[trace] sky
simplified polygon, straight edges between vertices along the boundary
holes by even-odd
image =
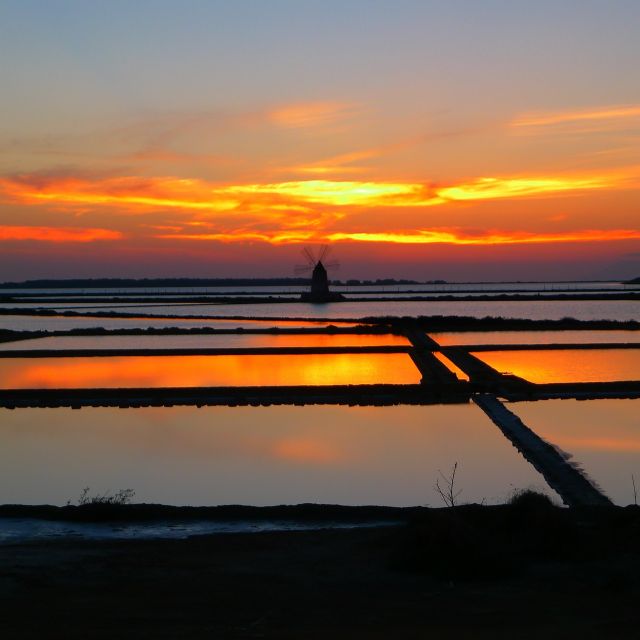
[[[340,266],[334,279],[388,277],[456,281],[614,279],[640,277],[640,3],[635,0],[482,0],[269,0],[202,1],[128,0],[0,0],[0,281],[76,277],[291,277],[304,249],[329,245]]]

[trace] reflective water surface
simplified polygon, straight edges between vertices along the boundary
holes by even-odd
[[[211,320],[201,321],[190,326],[210,326],[217,316],[237,316],[249,319],[257,317],[280,318],[326,318],[327,322],[368,317],[399,316],[429,316],[433,315],[483,317],[489,316],[509,318],[546,319],[556,320],[568,317],[584,320],[637,320],[639,306],[636,300],[549,300],[515,301],[504,300],[492,301],[465,300],[451,301],[400,301],[391,299],[369,302],[347,301],[322,304],[312,304],[303,302],[281,303],[221,304],[170,304],[102,305],[93,311],[110,311],[131,314],[151,314],[160,318],[170,316],[211,316]],[[15,328],[6,324],[11,322],[8,318],[20,316],[0,316],[0,328]],[[93,323],[76,326],[99,326],[106,320],[102,318],[92,318]],[[44,318],[24,316],[27,322],[35,322]],[[153,324],[147,319],[145,326],[162,326]],[[163,326],[179,326],[173,323]]]
[[[461,502],[501,502],[515,489],[532,486],[545,491],[544,481],[474,404],[439,406],[355,407],[319,406],[110,409],[105,408],[0,410],[0,503],[63,504],[78,497],[83,487],[102,492],[132,487],[136,492],[135,501],[203,505],[239,503],[256,505],[314,503],[409,505],[442,505],[433,487],[440,469],[447,474],[458,461],[457,485],[462,491]]]
[[[568,382],[602,382],[640,379],[640,349],[592,349],[584,350],[568,349],[555,351],[507,351],[477,352],[473,354],[500,372],[509,372],[535,383]]]
[[[519,403],[510,406],[526,424],[542,437],[574,456],[572,460],[585,469],[589,477],[595,480],[609,497],[617,504],[626,505],[634,502],[632,474],[640,497],[640,400],[591,400],[587,401],[565,400]]]
[[[80,329],[104,328],[108,329],[149,328],[195,328],[206,327],[218,329],[253,328],[267,328],[276,326],[293,328],[302,327],[325,327],[329,325],[348,326],[353,326],[353,323],[330,320],[317,322],[302,320],[283,320],[275,318],[271,320],[234,319],[214,318],[207,319],[187,318],[104,318],[83,316],[78,317],[17,315],[0,315],[0,329],[34,331],[50,331]]]
[[[576,331],[568,330],[564,331],[488,331],[433,333],[428,333],[437,343],[443,346],[462,345],[520,344],[561,344],[592,343],[640,343],[640,330],[584,330]]]
[[[456,375],[458,379],[469,381],[469,376],[446,356],[438,352],[434,352],[433,354],[435,357],[437,359]]]
[[[388,334],[378,335],[290,335],[226,334],[224,335],[160,335],[100,336],[56,336],[0,343],[0,351],[31,350],[116,349],[133,349],[220,348],[299,347],[384,346],[410,346],[406,337]]]
[[[344,284],[332,283],[331,288],[344,293],[354,293],[389,292],[400,293],[410,291],[437,292],[444,293],[450,292],[525,291],[543,292],[606,291],[624,291],[631,287],[618,281],[555,281],[551,282],[456,282],[396,284],[373,283],[369,284]],[[204,286],[100,287],[86,287],[78,288],[66,287],[37,289],[33,288],[0,288],[0,294],[15,295],[36,295],[40,297],[51,297],[63,294],[67,297],[95,296],[150,295],[181,295],[218,294],[224,295],[239,294],[253,294],[266,295],[278,293],[292,295],[307,291],[309,285],[283,285],[249,286],[235,284],[231,286]]]
[[[26,518],[0,518],[0,544],[11,544],[72,537],[76,539],[101,540],[146,539],[183,539],[193,536],[223,533],[251,533],[267,531],[299,531],[330,528],[335,529],[352,528],[356,525],[339,522],[301,522],[282,520],[207,521],[203,520],[145,522],[105,523],[54,521]],[[376,526],[390,523],[387,521],[356,526]]]
[[[0,359],[0,388],[78,388],[246,386],[367,384],[380,383],[419,383],[421,376],[409,356],[404,354],[314,354],[306,355],[171,356],[73,357],[49,358],[12,358]]]
[[[351,319],[364,317],[437,315],[483,317],[488,316],[510,318],[549,319],[561,319],[565,317],[587,320],[600,319],[629,320],[638,318],[638,302],[631,300],[582,300],[486,301],[399,301],[390,299],[370,302],[347,301],[322,304],[312,304],[304,302],[278,303],[222,304],[112,305],[101,307],[100,311],[115,311],[163,316],[171,315],[186,316],[195,315],[218,316],[321,318]]]

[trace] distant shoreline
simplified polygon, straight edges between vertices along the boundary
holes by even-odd
[[[0,289],[97,288],[157,288],[253,286],[257,287],[268,286],[308,286],[309,278],[275,277],[277,278],[101,278],[39,279],[4,282],[0,283]],[[410,279],[380,278],[376,279],[365,279],[331,280],[334,286],[386,286],[409,285],[453,285],[468,284],[473,285],[492,284],[577,284],[586,282],[632,284],[636,283],[639,279],[624,281],[619,279],[569,280],[458,281],[450,281],[438,279],[422,281]]]

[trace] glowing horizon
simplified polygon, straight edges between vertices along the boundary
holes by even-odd
[[[126,13],[115,10],[112,23],[97,20],[97,9],[69,0],[74,9],[65,20],[49,7],[33,8],[28,2],[0,8],[2,23],[25,25],[25,38],[9,32],[3,44],[8,63],[0,72],[5,91],[5,114],[0,130],[0,264],[9,278],[57,274],[73,277],[75,264],[91,275],[187,276],[265,273],[274,276],[289,272],[293,252],[307,244],[338,243],[344,268],[354,277],[500,278],[503,271],[515,277],[629,278],[640,274],[640,94],[631,84],[640,47],[631,26],[640,18],[640,6],[614,14],[598,8],[554,7],[553,30],[543,15],[524,17],[517,8],[431,7],[409,1],[402,14],[384,3],[374,7],[358,0],[345,7],[329,0],[327,14],[296,6],[238,8],[204,3],[182,22],[170,6],[156,12],[157,23],[148,23],[144,0]],[[589,39],[595,26],[610,31],[605,58]],[[89,32],[101,48],[101,61],[78,55]],[[365,7],[370,24],[363,32],[353,30]],[[550,56],[542,59],[530,43],[543,41]],[[381,41],[393,44],[394,57],[380,53]],[[249,32],[255,37],[241,44],[235,35]],[[55,24],[64,39],[52,38],[49,25]],[[334,5],[344,20],[330,19]]]

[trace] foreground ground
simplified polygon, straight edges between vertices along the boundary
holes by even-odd
[[[407,526],[344,530],[218,535],[174,541],[97,542],[65,540],[0,546],[0,638],[447,638],[619,638],[635,636],[640,620],[640,553],[635,549],[640,520],[635,509],[580,513],[543,506],[518,511],[504,507],[434,510]]]

